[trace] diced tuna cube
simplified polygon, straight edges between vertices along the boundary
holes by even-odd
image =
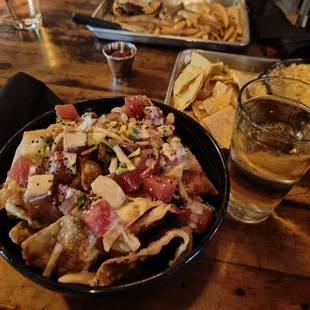
[[[87,142],[87,135],[83,132],[64,132],[64,151],[72,152],[76,152],[81,150],[86,146]]]
[[[43,175],[34,175],[29,177],[28,182],[27,188],[25,194],[25,199],[31,203],[37,203],[46,200],[51,197],[52,193],[53,186],[54,176],[50,174],[45,174]]]
[[[99,200],[91,205],[90,209],[84,211],[80,214],[80,218],[83,223],[89,228],[96,238],[100,238],[109,230],[118,223],[120,219],[116,212],[112,209],[108,202],[104,200]]]

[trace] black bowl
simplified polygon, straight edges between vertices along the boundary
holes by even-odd
[[[0,254],[20,273],[34,282],[47,288],[64,294],[80,296],[83,295],[104,295],[123,292],[147,284],[171,274],[189,262],[206,247],[218,229],[225,214],[229,198],[229,177],[225,158],[220,149],[212,137],[209,136],[203,127],[186,115],[166,105],[154,102],[154,104],[160,107],[166,116],[169,112],[173,112],[175,116],[176,132],[181,138],[184,145],[188,146],[196,156],[206,174],[217,188],[219,196],[209,197],[208,201],[214,206],[216,210],[209,227],[205,234],[194,236],[194,242],[192,251],[180,259],[177,263],[170,267],[166,267],[167,259],[160,254],[158,260],[154,257],[150,258],[146,263],[141,276],[138,280],[124,280],[108,287],[91,287],[82,285],[58,283],[56,278],[48,278],[41,276],[42,272],[34,267],[26,266],[22,257],[20,247],[12,243],[8,236],[9,230],[15,225],[17,221],[8,218],[5,210],[0,211]],[[3,182],[6,177],[6,173],[9,169],[16,149],[20,142],[24,131],[46,128],[49,125],[55,122],[55,111],[50,111],[32,121],[17,133],[4,147],[0,153],[0,164],[1,168],[0,181]],[[124,97],[108,97],[96,99],[88,100],[81,102],[76,105],[77,110],[81,113],[91,110],[95,112],[99,115],[107,113],[113,108],[124,104]]]

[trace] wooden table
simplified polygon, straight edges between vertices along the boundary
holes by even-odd
[[[81,299],[66,297],[39,287],[21,276],[0,257],[0,309],[38,310],[79,309],[163,309],[199,309],[310,309],[310,212],[308,208],[310,199],[309,176],[296,186],[268,220],[261,224],[252,226],[237,223],[227,218],[206,250],[188,266],[164,281],[143,288],[126,295],[106,297],[101,299],[85,298]],[[41,5],[45,26],[37,32],[23,32],[14,30],[10,24],[10,19],[3,0],[0,5],[0,86],[4,85],[7,79],[19,71],[24,71],[46,83],[64,102],[73,102],[86,98],[109,95],[142,93],[159,100],[164,99],[172,69],[179,50],[138,45],[138,53],[135,60],[133,77],[121,83],[114,82],[104,56],[100,51],[103,43],[95,39],[92,34],[83,27],[78,27],[69,20],[70,12],[90,13],[96,6],[99,0],[42,0]],[[272,51],[252,44],[247,53],[259,56],[269,55]]]

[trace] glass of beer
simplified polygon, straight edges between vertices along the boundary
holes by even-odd
[[[228,212],[233,218],[246,223],[257,223],[266,220],[293,186],[307,171],[310,165],[310,85],[294,79],[282,78],[262,78],[250,82],[243,87],[239,93],[237,110],[228,161],[231,184],[231,192]]]
[[[42,25],[42,17],[39,6],[39,0],[5,0],[13,20],[13,26],[17,29],[24,30],[35,29],[41,25]]]

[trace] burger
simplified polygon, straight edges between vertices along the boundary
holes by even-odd
[[[135,15],[147,14],[148,15],[154,14],[160,7],[162,2],[159,0],[115,0],[113,4],[113,12],[114,16],[126,15],[130,16]]]

